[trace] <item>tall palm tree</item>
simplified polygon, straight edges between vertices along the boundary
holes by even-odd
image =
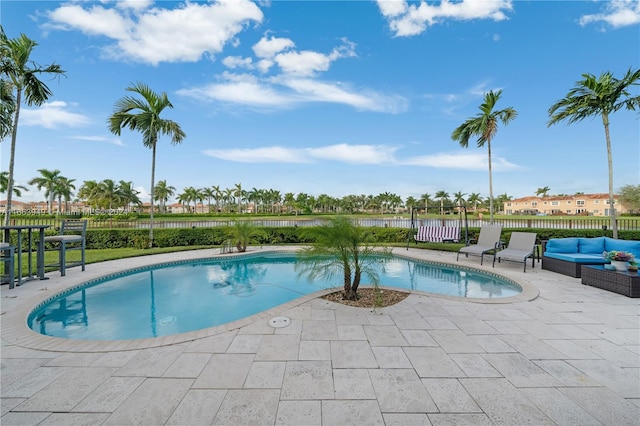
[[[131,211],[130,207],[133,205],[141,205],[142,203],[138,196],[140,192],[136,190],[133,186],[133,182],[129,181],[120,180],[118,184],[118,189],[122,199],[122,202],[127,211]]]
[[[215,185],[211,187],[211,188],[214,194],[213,196],[216,206],[216,213],[219,213],[220,209],[220,201],[222,200],[222,196],[223,194],[221,189],[219,185]]]
[[[160,206],[160,211],[165,214],[166,211],[166,203],[175,193],[176,188],[167,184],[166,180],[160,180],[156,186],[154,190],[155,200],[159,202]]]
[[[35,185],[39,191],[40,190],[45,189],[45,197],[47,197],[47,208],[48,214],[52,214],[52,210],[53,202],[55,198],[56,194],[55,189],[61,177],[60,170],[55,170],[39,169],[38,172],[42,175],[32,179],[27,183],[30,185]]]
[[[424,202],[425,212],[426,215],[428,212],[428,207],[429,203],[431,200],[431,195],[427,193],[420,195],[420,199]]]
[[[465,205],[466,201],[464,197],[466,194],[461,191],[454,193],[454,202],[455,202],[457,206],[461,206]],[[462,210],[463,209],[459,208],[459,214],[462,215]]]
[[[0,75],[0,141],[12,134],[12,119],[16,106],[11,84],[8,80],[6,81]],[[3,53],[2,56],[6,56]]]
[[[8,187],[8,171],[2,171],[4,172],[0,172],[0,193],[4,193],[7,191]],[[14,184],[13,188],[13,192],[16,196],[20,197],[22,195],[22,191],[27,191],[29,190],[25,187],[20,185],[16,185]]]
[[[439,199],[440,201],[440,214],[444,216],[444,201],[448,199],[449,195],[446,191],[442,190],[443,191],[439,191],[435,194],[435,198]]]
[[[55,63],[43,67],[34,62],[30,58],[32,51],[38,44],[23,34],[11,40],[7,37],[2,26],[0,26],[0,77],[3,82],[3,91],[11,90],[14,105],[9,104],[10,111],[2,111],[4,116],[13,113],[13,123],[11,127],[11,142],[8,174],[7,197],[5,216],[5,226],[10,224],[11,202],[13,192],[14,180],[15,153],[20,109],[23,96],[26,104],[30,106],[40,106],[47,101],[52,94],[48,86],[37,78],[42,74],[50,74],[56,76],[64,75],[64,71]]]
[[[489,201],[490,223],[493,223],[494,205],[492,174],[491,142],[497,133],[498,127],[498,123],[501,122],[505,125],[517,117],[517,111],[511,107],[496,111],[494,111],[494,107],[501,96],[502,90],[495,91],[490,91],[484,95],[484,101],[480,106],[480,113],[474,117],[467,120],[452,132],[452,139],[459,142],[460,146],[467,148],[471,137],[477,136],[477,146],[482,147],[487,143],[489,178]]]
[[[551,189],[547,186],[543,187],[541,187],[536,190],[536,196],[548,197],[547,196],[548,194],[550,190]]]
[[[55,195],[58,199],[58,212],[61,213],[63,212],[62,207],[62,200],[64,197],[65,203],[65,207],[64,212],[66,213],[68,210],[68,204],[71,199],[73,192],[76,188],[73,182],[75,182],[75,179],[69,179],[65,177],[61,176],[57,181],[54,188]]]
[[[477,209],[478,204],[482,203],[482,198],[481,198],[479,193],[474,193],[470,194],[467,200],[467,202],[473,205],[473,209],[474,213],[478,210]]]
[[[570,90],[564,98],[558,101],[550,107],[548,112],[550,117],[548,124],[550,126],[565,120],[570,124],[581,121],[588,117],[601,116],[605,132],[608,166],[608,185],[611,226],[614,238],[617,238],[617,226],[614,195],[613,170],[611,144],[609,128],[609,115],[623,108],[630,110],[635,110],[640,107],[640,96],[632,96],[628,89],[632,86],[640,84],[640,69],[636,70],[629,69],[622,79],[615,78],[611,72],[604,72],[598,77],[592,74],[582,74],[583,79],[577,82],[574,88]]]
[[[234,191],[233,195],[234,195],[237,201],[238,209],[238,214],[242,214],[242,210],[241,206],[244,195],[246,194],[242,187],[241,183],[238,183],[234,185]]]
[[[144,146],[152,150],[151,182],[150,189],[150,216],[149,247],[153,247],[153,227],[155,176],[156,147],[160,135],[166,135],[171,137],[171,143],[175,145],[181,143],[186,136],[178,123],[159,117],[164,109],[173,107],[167,96],[166,92],[157,93],[144,83],[139,82],[127,88],[127,91],[140,95],[142,99],[130,96],[126,96],[120,99],[115,103],[114,112],[109,118],[109,128],[111,132],[118,136],[125,127],[142,133]]]
[[[100,198],[99,183],[93,179],[88,181],[84,181],[77,194],[80,200],[84,200],[93,208],[98,208],[100,205]]]

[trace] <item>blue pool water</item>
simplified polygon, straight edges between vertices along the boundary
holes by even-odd
[[[28,324],[31,329],[45,335],[75,339],[104,340],[135,339],[170,335],[212,327],[250,316],[316,291],[341,285],[341,282],[308,281],[298,277],[294,269],[296,254],[275,253],[220,259],[205,259],[154,266],[99,279],[50,298],[32,311],[28,318]],[[484,298],[497,298],[513,296],[522,292],[518,285],[492,275],[460,268],[426,263],[395,257],[378,265],[381,285],[463,297]]]

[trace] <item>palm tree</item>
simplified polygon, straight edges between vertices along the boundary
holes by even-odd
[[[156,186],[154,190],[155,200],[159,201],[160,207],[160,211],[165,214],[166,211],[166,203],[175,193],[176,188],[172,186],[167,185],[166,180],[160,180]]]
[[[582,75],[583,79],[577,82],[575,87],[570,90],[565,97],[551,106],[548,111],[550,118],[548,126],[558,123],[565,120],[570,124],[581,121],[588,117],[601,116],[605,132],[606,145],[608,162],[608,185],[611,226],[613,234],[613,238],[617,238],[617,227],[614,194],[612,154],[609,127],[609,115],[623,108],[635,111],[640,105],[640,96],[631,96],[628,90],[631,86],[640,84],[640,69],[633,71],[629,69],[622,79],[615,78],[611,72],[604,72],[598,77],[588,73]]]
[[[171,120],[167,120],[160,117],[164,109],[173,107],[165,91],[159,94],[150,89],[146,84],[139,82],[125,90],[141,95],[142,99],[130,96],[126,96],[117,101],[114,107],[115,111],[109,118],[109,130],[119,137],[122,129],[126,127],[132,130],[141,132],[143,136],[143,144],[152,150],[152,157],[150,195],[150,216],[149,247],[153,247],[153,218],[154,208],[155,170],[156,148],[158,139],[161,134],[171,136],[171,141],[173,145],[181,143],[186,136],[179,124]]]
[[[236,183],[238,184],[235,184],[233,195],[234,195],[237,201],[238,209],[238,214],[242,214],[242,210],[241,206],[243,198],[246,194],[246,193],[247,192],[243,191],[241,183]]]
[[[73,192],[76,188],[73,183],[76,179],[70,179],[61,176],[56,182],[54,189],[55,194],[58,198],[58,212],[61,213],[63,212],[62,207],[62,197],[65,201],[65,207],[64,212],[66,213],[68,210],[68,203],[70,200]]]
[[[0,141],[3,140],[12,133],[12,119],[16,106],[10,82],[0,78]]]
[[[481,198],[479,193],[473,193],[471,194],[470,194],[467,200],[467,202],[473,205],[474,213],[478,210],[477,209],[478,204],[482,203],[482,198]]]
[[[122,202],[128,211],[130,211],[130,205],[141,205],[142,203],[138,195],[140,192],[136,190],[133,186],[133,182],[129,181],[120,180],[118,186],[118,190],[121,196]]]
[[[493,223],[494,206],[492,170],[491,142],[497,133],[498,127],[498,123],[501,122],[505,125],[517,117],[517,111],[511,107],[506,108],[498,111],[494,111],[494,107],[501,96],[502,90],[495,91],[490,91],[484,95],[484,101],[480,107],[480,113],[474,117],[468,119],[461,125],[452,132],[452,139],[459,142],[460,146],[467,148],[471,137],[477,136],[477,146],[482,147],[487,144],[489,176],[489,201],[490,223]]]
[[[0,172],[0,193],[4,193],[7,191],[8,187],[8,171],[2,171],[4,172]],[[19,197],[22,195],[22,191],[27,191],[29,190],[25,187],[20,185],[15,185],[14,183],[13,190],[14,194]]]
[[[446,191],[442,190],[443,191],[439,191],[435,194],[435,198],[439,199],[440,201],[440,214],[444,216],[444,201],[449,198],[449,194]]]
[[[547,197],[548,193],[550,190],[551,189],[547,186],[539,188],[536,191],[536,196],[538,196]]]
[[[64,75],[64,71],[55,63],[43,67],[33,62],[30,58],[32,51],[38,44],[23,34],[14,39],[9,39],[4,32],[4,28],[0,25],[0,75],[2,82],[2,91],[10,90],[12,94],[11,99],[5,92],[2,97],[12,103],[4,106],[2,111],[3,117],[13,114],[13,123],[10,128],[11,134],[11,142],[8,174],[7,197],[5,215],[5,226],[10,224],[11,202],[13,192],[14,180],[15,153],[20,110],[23,94],[27,106],[40,106],[47,101],[52,94],[48,86],[38,79],[39,74],[51,74],[55,76]],[[9,130],[5,122],[3,133]]]
[[[247,247],[252,237],[259,235],[261,235],[261,231],[255,226],[251,220],[235,220],[232,225],[229,231],[229,236],[233,241],[237,248],[238,252],[246,252]]]
[[[454,193],[454,202],[455,202],[457,206],[461,207],[465,205],[466,201],[463,197],[467,194],[461,191]],[[459,214],[462,215],[462,208],[459,208]]]
[[[94,180],[90,180],[88,181],[84,181],[78,192],[78,198],[86,201],[93,208],[98,208],[100,205],[100,196],[99,183]]]
[[[222,198],[222,191],[219,185],[215,185],[211,187],[212,190],[214,195],[213,196],[216,206],[216,213],[219,213],[220,209],[220,201]]]
[[[427,193],[420,195],[420,199],[424,202],[425,212],[426,215],[428,212],[428,207],[429,203],[431,200],[431,195]]]
[[[46,169],[39,169],[38,172],[42,175],[32,179],[27,183],[30,185],[35,185],[39,191],[40,190],[45,189],[45,197],[47,197],[47,208],[48,214],[52,214],[52,208],[54,199],[56,195],[55,189],[58,182],[62,177],[60,174],[60,170],[55,170],[51,171]]]
[[[376,250],[368,244],[369,236],[360,227],[341,215],[320,226],[305,228],[310,240],[317,242],[314,245],[300,252],[299,259],[295,266],[299,276],[305,276],[310,280],[321,278],[331,279],[338,275],[342,275],[344,291],[343,298],[347,300],[358,300],[357,291],[363,276],[367,277],[370,283],[376,286],[379,282],[379,277],[372,265],[390,256],[390,250]]]

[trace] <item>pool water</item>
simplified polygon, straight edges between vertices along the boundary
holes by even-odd
[[[55,296],[42,303],[28,317],[28,327],[44,335],[76,339],[97,340],[135,339],[171,335],[220,325],[250,316],[303,296],[326,288],[341,287],[341,282],[310,281],[298,277],[295,270],[296,254],[276,253],[220,259],[205,259],[162,265],[136,270],[97,280]],[[509,297],[520,293],[521,289],[518,285],[492,275],[457,267],[432,264],[395,257],[378,264],[381,285],[463,297],[484,298]]]

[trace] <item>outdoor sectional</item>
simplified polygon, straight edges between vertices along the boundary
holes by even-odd
[[[625,240],[615,239],[607,237],[583,238],[561,238],[551,239],[546,242],[542,259],[542,268],[548,270],[573,277],[581,278],[581,265],[600,265],[609,263],[609,261],[604,259],[602,255],[604,251],[626,251],[634,254],[636,259],[640,259],[640,241]]]

